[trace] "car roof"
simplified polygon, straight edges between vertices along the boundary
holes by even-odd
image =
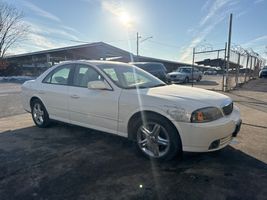
[[[191,68],[189,69],[193,68],[191,67],[183,66],[185,67],[180,67],[177,69],[184,68]]]
[[[79,63],[84,63],[96,65],[101,64],[111,64],[122,65],[126,65],[133,66],[130,64],[121,62],[115,61],[97,60],[71,60],[67,61],[64,61],[59,64],[64,64]]]
[[[158,64],[163,65],[163,63],[157,62],[129,62],[129,64],[134,64],[132,65],[137,64]]]

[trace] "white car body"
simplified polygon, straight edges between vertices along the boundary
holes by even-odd
[[[197,80],[195,81],[200,81],[202,77],[202,73],[196,68],[193,69],[193,75],[192,72],[192,67],[180,67],[175,71],[168,73],[166,77],[167,77],[167,81],[173,83],[180,83],[185,82],[185,83],[191,80],[192,81]]]
[[[59,66],[54,66],[46,71],[35,80],[25,82],[22,87],[22,93],[23,105],[25,110],[31,112],[31,108],[30,103],[32,98],[38,98],[45,106],[50,119],[58,120],[64,122],[94,129],[119,135],[124,137],[128,137],[128,125],[129,121],[133,115],[141,111],[148,111],[156,113],[165,117],[174,125],[180,135],[183,151],[196,152],[205,152],[217,150],[226,146],[230,143],[232,136],[241,120],[239,110],[235,105],[232,113],[217,120],[205,123],[190,123],[191,112],[201,108],[213,106],[222,110],[222,107],[232,102],[230,98],[222,94],[202,89],[177,85],[168,85],[159,87],[140,89],[123,89],[119,87],[104,73],[96,66],[97,61],[74,61],[77,63],[89,65],[97,70],[103,76],[113,90],[96,90],[71,86],[42,83],[43,79],[53,70]],[[216,140],[220,140],[220,145],[214,149],[209,149],[211,143]]]

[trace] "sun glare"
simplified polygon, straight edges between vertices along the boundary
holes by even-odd
[[[119,12],[118,17],[119,19],[122,24],[127,27],[131,27],[131,26],[133,22],[133,18],[125,11],[124,11],[120,13]]]

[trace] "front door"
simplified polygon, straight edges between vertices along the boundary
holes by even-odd
[[[117,133],[118,115],[118,102],[120,91],[111,90],[107,90],[87,89],[88,82],[93,81],[100,80],[104,80],[103,76],[94,68],[88,65],[84,64],[77,64],[75,69],[72,86],[69,89],[69,103],[70,119],[72,123],[83,126],[108,132]]]

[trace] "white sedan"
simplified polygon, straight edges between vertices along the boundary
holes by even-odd
[[[228,145],[239,131],[241,124],[239,109],[235,106],[230,98],[222,94],[202,89],[176,85],[167,85],[152,75],[132,65],[117,62],[97,61],[72,61],[59,64],[47,70],[35,80],[25,82],[22,87],[22,97],[25,110],[32,113],[33,120],[38,127],[48,127],[50,120],[55,120],[90,128],[126,137],[136,142],[137,149],[148,157],[157,160],[170,160],[183,151],[196,152],[205,152],[218,150]]]

